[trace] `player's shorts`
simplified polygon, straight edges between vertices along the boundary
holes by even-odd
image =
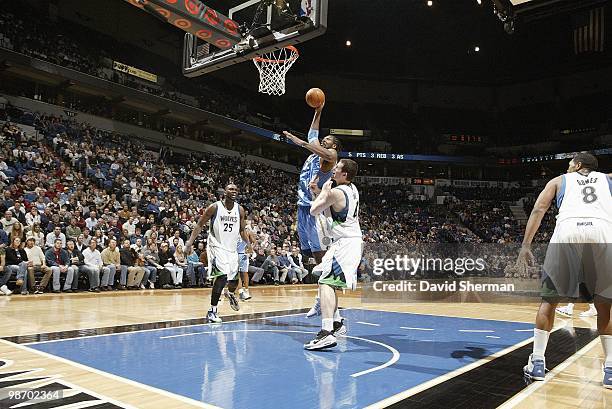
[[[356,288],[357,280],[357,271],[362,258],[362,250],[363,242],[361,238],[342,238],[333,242],[329,247],[320,264],[313,268],[313,275],[320,271],[319,284],[326,284],[338,289],[343,289],[347,288],[353,290]]]
[[[247,254],[243,253],[239,253],[239,266],[238,271],[241,272],[248,272],[249,264],[249,257]]]
[[[329,239],[324,235],[325,227],[325,220],[323,215],[315,216],[310,215],[310,206],[298,206],[297,228],[301,249],[304,253],[325,251],[327,248]]]
[[[570,218],[558,222],[546,252],[543,268],[542,298],[553,300],[567,298],[589,300],[595,297],[605,301],[612,300],[612,224],[602,219],[588,218]]]
[[[239,264],[238,253],[235,251],[229,251],[219,247],[213,246],[207,246],[208,258],[208,269],[210,277],[215,278],[226,274],[229,281],[235,280],[237,276]]]

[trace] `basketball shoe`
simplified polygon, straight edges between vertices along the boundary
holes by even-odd
[[[524,368],[524,375],[532,380],[539,381],[543,381],[545,377],[545,359],[532,359],[532,355],[529,356],[528,364]]]
[[[210,323],[222,323],[222,319],[219,317],[217,312],[215,311],[209,310],[207,314],[207,322]]]
[[[240,307],[237,299],[233,293],[232,293],[228,291],[230,290],[226,289],[224,291],[224,295],[230,303],[230,307],[235,311],[239,311]]]
[[[321,329],[315,338],[308,343],[304,345],[304,349],[309,350],[319,350],[333,347],[337,345],[336,339],[332,332]]]

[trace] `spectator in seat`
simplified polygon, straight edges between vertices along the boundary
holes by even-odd
[[[79,278],[80,274],[85,273],[87,274],[86,270],[83,268],[84,264],[83,256],[80,251],[76,248],[74,240],[68,240],[66,250],[68,252],[70,259],[70,264],[73,268],[74,272],[74,275],[71,289],[74,293],[79,291]],[[91,282],[91,277],[89,277],[89,278]]]
[[[251,281],[255,284],[259,284],[264,274],[264,270],[262,267],[265,261],[266,261],[266,257],[264,249],[260,248],[255,252],[251,255],[251,261],[249,264],[249,273],[253,275]]]
[[[61,228],[59,226],[55,226],[57,227],[54,227],[53,231],[47,234],[45,242],[45,246],[48,248],[52,248],[56,244],[54,244],[56,240],[60,240],[62,249],[63,248],[65,248],[66,244],[66,238],[65,234],[61,232]]]
[[[150,237],[147,241],[147,246],[143,249],[143,254],[145,258],[145,270],[148,270],[149,274],[149,288],[154,290],[157,276],[157,270],[163,268],[159,263],[159,258],[157,244],[155,240]]]
[[[0,228],[0,249],[4,248],[7,246],[9,242],[8,235],[4,230]]]
[[[9,242],[12,242],[14,238],[20,238],[21,242],[25,242],[25,234],[23,229],[23,225],[19,222],[18,222],[13,225],[13,227],[11,232],[9,235]]]
[[[125,239],[122,244],[120,251],[121,272],[119,289],[125,289],[127,283],[127,289],[132,290],[138,289],[143,279],[145,272],[144,266],[137,266],[139,258],[135,251],[131,248],[129,240]]]
[[[74,275],[75,268],[70,265],[70,258],[68,252],[63,247],[61,239],[55,239],[53,246],[45,252],[46,264],[51,268],[53,276],[53,293],[60,293],[60,275],[65,273],[66,277],[63,288],[63,291],[68,293],[72,292],[71,287]]]
[[[121,271],[120,254],[119,250],[117,247],[117,241],[113,239],[110,239],[106,248],[101,252],[101,256],[103,264],[103,276],[101,280],[101,291],[112,291],[115,280],[115,275],[117,271]],[[125,286],[120,286],[116,289],[125,290]]]
[[[277,247],[276,251],[278,255],[279,253],[278,260],[278,265],[280,276],[280,283],[284,283],[288,275],[291,283],[296,283],[297,279],[291,267],[287,254],[286,250],[279,247]]]
[[[66,239],[69,240],[75,240],[79,237],[78,236],[82,234],[82,232],[79,226],[77,226],[77,219],[73,217],[72,219],[71,217],[70,225],[66,227]]]
[[[19,237],[15,237],[11,242],[10,246],[6,248],[5,255],[4,277],[0,281],[0,291],[6,295],[10,295],[12,292],[5,286],[14,272],[17,274],[16,283],[17,287],[20,287],[21,293],[23,295],[28,295],[27,286],[27,274],[28,260],[26,252],[21,247],[21,240]]]
[[[310,273],[304,266],[302,261],[303,257],[299,250],[297,247],[293,247],[291,253],[287,256],[291,266],[291,268],[294,272],[295,276],[301,284],[304,278]]]
[[[89,241],[89,247],[86,247],[82,252],[84,263],[82,267],[85,272],[90,276],[90,291],[95,292],[100,292],[100,274],[102,273],[107,276],[110,276],[110,269],[104,267],[100,251],[97,248],[97,242],[94,238]]]
[[[161,243],[159,255],[160,263],[165,269],[169,271],[172,278],[172,282],[175,288],[181,288],[182,279],[183,271],[176,263],[174,255],[170,250],[167,242]]]
[[[33,226],[35,224],[40,224],[41,220],[40,214],[36,206],[32,205],[29,212],[27,213],[25,218],[26,220],[26,224],[31,230]]]
[[[276,254],[276,248],[271,248],[267,257],[261,267],[264,271],[264,274],[269,274],[273,276],[274,281],[274,285],[280,285],[279,276],[279,267],[278,258]]]
[[[1,224],[3,229],[7,235],[11,233],[13,225],[19,222],[17,218],[15,218],[12,212],[8,210],[6,211],[5,212],[4,217],[0,220],[0,224]]]
[[[28,281],[31,288],[35,294],[42,294],[49,282],[52,274],[51,268],[46,265],[46,258],[40,246],[36,244],[35,238],[30,236],[26,241],[26,245],[24,249],[28,258]],[[43,277],[38,285],[36,283],[36,273],[43,273]]]
[[[29,237],[34,239],[34,244],[42,249],[45,245],[45,236],[41,229],[41,228],[40,224],[36,223],[32,226],[31,232],[30,230],[26,235],[26,241]]]

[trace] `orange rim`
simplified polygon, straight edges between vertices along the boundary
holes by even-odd
[[[266,63],[275,63],[279,64],[288,62],[296,60],[299,56],[299,52],[297,48],[293,46],[286,46],[288,47],[284,47],[284,48],[289,50],[295,53],[295,54],[292,58],[280,60],[274,60],[260,57],[256,57],[255,56],[254,61]]]

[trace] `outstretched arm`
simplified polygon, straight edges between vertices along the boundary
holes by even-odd
[[[192,250],[193,243],[200,233],[204,227],[214,215],[216,213],[217,207],[215,203],[209,205],[205,211],[199,219],[197,224],[192,232],[190,237],[185,244],[185,252],[187,255],[191,254]]]
[[[305,141],[287,131],[282,132],[287,138],[297,145],[305,148],[311,152],[320,156],[325,161],[334,162],[337,158],[337,154],[335,150],[331,149],[327,149],[322,147],[319,140],[320,120],[324,104],[315,110],[315,112],[308,136],[308,141]]]

